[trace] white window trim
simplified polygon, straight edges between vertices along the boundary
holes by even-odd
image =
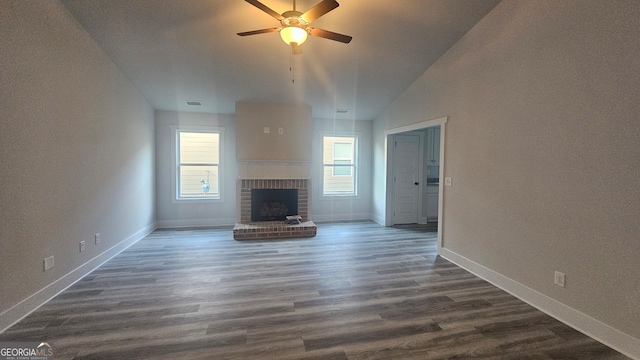
[[[351,199],[351,200],[360,198],[359,191],[360,186],[359,163],[359,155],[360,139],[363,133],[359,132],[321,132],[320,139],[320,160],[321,166],[318,183],[320,184],[319,199],[322,200]],[[355,137],[354,154],[355,161],[353,167],[355,174],[355,192],[352,194],[324,194],[324,166],[325,166],[323,154],[324,148],[324,137]]]
[[[224,174],[226,171],[224,167],[224,133],[225,127],[207,126],[181,125],[170,125],[171,139],[171,195],[172,203],[201,203],[224,202]],[[219,134],[219,150],[218,175],[219,197],[194,197],[184,198],[179,196],[178,169],[178,155],[179,151],[178,144],[178,134],[183,131],[186,132],[207,132]]]

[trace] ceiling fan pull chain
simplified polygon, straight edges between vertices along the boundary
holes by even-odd
[[[294,57],[292,52],[290,55],[290,70],[292,79],[292,83],[295,83],[295,79],[294,64]]]

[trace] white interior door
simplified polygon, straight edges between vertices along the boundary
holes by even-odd
[[[421,156],[419,135],[395,135],[394,140],[393,161],[394,201],[393,224],[412,224],[418,222],[419,191]]]

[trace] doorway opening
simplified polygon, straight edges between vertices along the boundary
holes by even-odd
[[[386,172],[386,204],[385,225],[420,224],[427,226],[438,226],[438,248],[440,249],[442,242],[443,182],[444,178],[444,137],[447,118],[444,117],[386,131],[386,155],[387,159]]]

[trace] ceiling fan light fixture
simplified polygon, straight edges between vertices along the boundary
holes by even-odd
[[[306,30],[300,27],[294,26],[286,26],[280,30],[280,35],[283,41],[288,45],[294,44],[297,45],[301,45],[307,40],[308,34]]]

